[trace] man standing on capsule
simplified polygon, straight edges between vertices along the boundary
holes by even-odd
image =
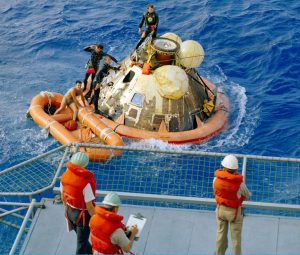
[[[137,44],[135,48],[136,50],[142,44],[149,34],[150,35],[151,35],[153,39],[154,37],[155,39],[157,31],[159,20],[159,18],[157,14],[154,10],[154,5],[152,4],[148,4],[147,6],[147,10],[142,17],[142,19],[139,25],[139,33],[141,36],[141,38]],[[146,29],[143,33],[142,31],[142,27],[145,22]]]

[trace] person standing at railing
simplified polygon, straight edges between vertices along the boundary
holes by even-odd
[[[105,197],[103,201],[103,206],[97,206],[95,209],[95,215],[91,218],[90,222],[91,238],[93,253],[94,255],[103,254],[123,254],[123,251],[130,252],[136,235],[138,233],[138,229],[135,224],[126,235],[126,230],[124,225],[122,222],[123,216],[117,214],[121,201],[119,197],[116,193],[110,192]]]
[[[61,183],[60,187],[62,200],[65,206],[65,216],[67,220],[69,231],[74,230],[77,236],[77,241],[76,254],[92,254],[91,244],[89,242],[89,237],[90,233],[89,224],[90,218],[95,214],[95,205],[96,183],[93,172],[90,171],[85,168],[89,163],[89,159],[86,153],[82,152],[77,152],[72,156],[70,162],[66,163],[67,170],[63,174],[61,178]]]
[[[230,225],[231,237],[232,240],[233,254],[241,254],[241,236],[243,220],[243,214],[241,206],[244,200],[248,199],[251,194],[243,181],[243,176],[237,172],[238,168],[238,161],[236,157],[232,155],[228,155],[222,160],[221,165],[224,167],[215,171],[215,177],[213,183],[214,194],[217,204],[216,212],[217,224],[217,231],[216,248],[215,255],[225,254],[228,244],[228,240],[227,236],[228,232],[228,225]]]

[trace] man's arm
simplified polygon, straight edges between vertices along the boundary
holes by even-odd
[[[86,204],[86,208],[91,216],[95,214],[95,211],[93,201],[95,200],[95,196],[92,190],[90,183],[88,183],[83,190],[83,194],[85,203]]]
[[[72,97],[74,102],[78,108],[82,107],[82,106],[78,101],[76,97],[75,89],[72,89],[71,94]]]
[[[102,87],[101,83],[96,83],[95,90],[97,90],[101,88]]]
[[[121,66],[116,67],[109,65],[108,67],[108,71],[111,69],[115,71],[116,71],[120,70]]]
[[[126,235],[123,229],[120,228],[114,231],[111,236],[110,238],[112,243],[118,245],[123,251],[128,252],[131,250],[134,240],[135,237],[138,231],[136,224],[135,226],[133,226],[131,230],[131,234],[129,238]]]
[[[89,216],[93,216],[95,213],[95,209],[92,201],[86,203],[86,207],[88,211],[88,213],[91,215]]]
[[[159,22],[159,18],[156,12],[155,14],[156,20],[155,27],[155,31],[157,31],[158,26]]]
[[[139,25],[139,29],[141,29],[145,20],[145,15],[143,14],[141,21]]]
[[[90,46],[85,47],[83,50],[88,52],[92,52],[95,50]]]
[[[132,226],[130,238],[129,239],[130,241],[127,246],[121,248],[126,252],[129,252],[131,250],[134,240],[135,237],[138,231],[137,225],[133,225],[135,226]]]
[[[106,53],[103,55],[110,57],[111,59],[112,60],[116,63],[118,63],[117,59],[110,55],[111,54]]]
[[[63,186],[61,182],[60,183],[60,194],[61,192],[60,196],[61,194],[61,199],[64,205],[66,204],[66,203],[63,193]]]
[[[239,191],[241,195],[241,196],[245,197],[246,201],[251,195],[251,193],[244,182],[242,183],[241,184],[239,190]]]
[[[85,99],[82,91],[81,90],[80,96],[83,103],[84,107],[86,107]]]

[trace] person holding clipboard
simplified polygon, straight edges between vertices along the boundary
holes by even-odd
[[[96,206],[95,211],[95,215],[92,216],[90,222],[90,227],[92,247],[94,255],[105,254],[122,254],[122,251],[126,252],[130,252],[135,238],[138,232],[138,228],[136,224],[131,226],[129,236],[129,238],[126,234],[126,228],[122,221],[124,216],[118,215],[119,206],[121,205],[121,201],[119,197],[116,193],[110,192],[105,197],[102,203],[102,206]]]

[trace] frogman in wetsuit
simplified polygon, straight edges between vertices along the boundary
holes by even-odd
[[[115,67],[111,66],[111,59],[109,56],[105,56],[104,59],[104,64],[102,68],[97,73],[94,81],[93,82],[94,93],[90,100],[89,100],[91,104],[93,102],[95,109],[95,113],[99,114],[103,114],[98,110],[98,104],[99,96],[101,85],[103,78],[109,74],[109,70],[113,70],[117,71],[120,70],[121,67]]]
[[[95,44],[84,48],[84,51],[87,51],[92,53],[90,58],[87,63],[87,67],[85,76],[84,81],[84,86],[83,91],[86,91],[87,81],[90,75],[92,75],[92,81],[93,81],[97,72],[99,65],[100,62],[104,56],[108,56],[116,63],[118,63],[118,61],[112,56],[104,52],[103,51],[103,45],[99,44]],[[91,88],[85,95],[86,99],[90,97],[92,90]]]
[[[147,12],[145,12],[139,25],[139,34],[141,34],[141,38],[139,42],[137,44],[135,48],[136,50],[142,44],[147,37],[147,36],[151,34],[153,39],[154,37],[155,39],[156,35],[159,21],[159,18],[157,14],[154,10],[154,6],[152,4],[148,4],[147,7]],[[142,31],[142,27],[145,22],[146,29],[143,33]]]

